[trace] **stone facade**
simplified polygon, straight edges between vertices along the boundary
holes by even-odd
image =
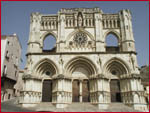
[[[97,8],[73,8],[71,9],[62,9],[55,15],[46,15],[38,13],[32,13],[30,21],[30,34],[28,43],[27,58],[26,69],[24,75],[23,74],[24,85],[23,89],[21,93],[20,103],[25,107],[34,106],[39,103],[43,101],[46,96],[50,98],[49,101],[53,103],[58,108],[62,108],[66,107],[73,102],[89,102],[92,104],[96,105],[101,109],[107,109],[109,103],[114,102],[121,102],[138,110],[147,111],[147,107],[146,102],[144,96],[144,90],[140,79],[136,55],[135,44],[132,28],[131,14],[129,10],[122,10],[115,14],[107,14],[103,13],[101,9]],[[43,48],[45,39],[49,34],[56,38],[56,47],[51,51],[44,51]],[[118,40],[118,47],[107,47],[105,40],[108,34],[112,34],[116,36]],[[48,95],[45,95],[45,90],[44,84],[49,84],[47,90],[50,90]]]
[[[14,87],[15,83],[16,83],[19,71],[19,65],[21,57],[21,45],[16,34],[12,35],[8,35],[4,36],[6,35],[1,36],[1,45],[2,43],[1,48],[2,48],[1,53],[1,101],[3,101],[13,98],[15,95],[16,89]]]
[[[19,70],[18,77],[17,76],[17,81],[14,87],[16,90],[16,96],[19,97],[20,97],[20,91],[24,90],[23,89],[23,79],[22,79],[24,72],[24,70]]]

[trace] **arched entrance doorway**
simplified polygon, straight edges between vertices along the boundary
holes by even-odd
[[[69,75],[71,75],[73,80],[72,81],[72,102],[90,102],[90,84],[89,77],[95,75],[96,71],[94,66],[91,61],[85,58],[81,57],[78,57],[70,61],[66,68],[68,76]]]
[[[40,90],[42,94],[42,98],[41,101],[44,102],[52,102],[53,98],[52,100],[53,90],[53,85],[52,76],[54,76],[58,73],[58,69],[54,63],[49,59],[45,58],[47,59],[44,59],[40,61],[39,62],[35,68],[35,73],[38,75],[42,78],[42,83],[41,81],[42,88],[41,86]]]
[[[121,76],[127,75],[126,74],[128,73],[128,69],[126,65],[119,59],[115,58],[111,59],[105,66],[106,66],[104,72],[105,70],[105,73],[108,77],[109,75],[110,81],[110,96],[111,102],[122,102],[124,98],[122,95],[123,88],[122,90],[121,87],[125,87],[123,86],[128,84],[123,84],[121,80],[120,82]]]
[[[80,84],[79,80],[73,80],[72,85],[72,97],[73,95],[72,100],[74,102],[80,102],[80,94],[79,90],[80,86],[79,88],[79,82]]]
[[[72,83],[72,86],[73,100],[71,101],[76,102],[90,102],[90,95],[89,82],[89,78],[88,80],[89,74],[88,69],[84,66],[80,64],[81,65],[77,67],[73,70],[72,74],[72,78],[74,79]]]
[[[117,79],[112,79],[110,82],[110,86],[111,98],[111,102],[121,102],[122,101],[121,98],[120,83],[121,82]]]
[[[90,91],[89,84],[89,80],[83,80],[82,85],[82,98],[83,100],[81,101],[86,102],[90,102]]]
[[[52,80],[45,80],[43,81],[42,94],[42,102],[52,102]]]
[[[82,80],[75,79],[74,81],[73,79],[72,86],[72,94],[73,96],[72,101],[75,102],[90,102],[90,91],[89,84],[89,80],[87,79],[80,81]]]

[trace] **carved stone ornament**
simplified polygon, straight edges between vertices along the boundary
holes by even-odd
[[[81,32],[77,33],[74,37],[74,39],[73,39],[76,44],[81,45],[86,43],[87,41],[87,37],[84,33]]]

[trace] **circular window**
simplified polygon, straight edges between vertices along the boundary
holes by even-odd
[[[112,75],[116,75],[117,73],[114,69],[111,73]]]
[[[85,44],[87,41],[87,37],[84,33],[81,32],[77,33],[74,37],[74,39],[75,43],[81,45],[81,44]]]
[[[45,74],[49,76],[51,74],[50,71],[46,71],[46,73]]]

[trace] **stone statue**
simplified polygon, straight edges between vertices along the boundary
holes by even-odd
[[[28,66],[31,67],[33,60],[32,62],[31,56],[28,56],[27,63]]]
[[[33,61],[30,55],[29,57],[28,55],[26,68],[27,69],[30,74],[31,72]]]
[[[102,61],[100,57],[100,55],[98,55],[98,59],[97,63],[100,65],[100,69],[102,69]]]
[[[81,13],[78,17],[78,26],[81,27],[83,23],[83,19]]]
[[[135,70],[135,61],[134,56],[130,55],[130,60],[133,67],[133,70]]]
[[[61,66],[62,74],[63,72],[63,68],[64,60],[62,59],[62,55],[60,55],[59,58],[59,63]]]
[[[62,55],[60,55],[59,60],[59,64],[63,65],[64,62],[62,58]]]

